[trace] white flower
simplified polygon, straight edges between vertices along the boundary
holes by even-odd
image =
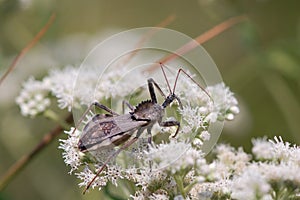
[[[74,85],[78,73],[78,69],[72,66],[68,66],[61,70],[56,69],[51,71],[50,71],[49,75],[44,78],[43,82],[48,88],[51,92],[57,99],[58,105],[58,107],[62,109],[67,108],[70,113],[71,110],[73,101],[75,97],[74,98],[74,93],[73,88],[74,90]]]
[[[273,158],[283,162],[289,162],[291,161],[299,164],[300,166],[300,158],[299,154],[300,152],[300,148],[295,145],[293,146],[288,142],[284,142],[281,136],[277,137],[275,135],[274,140],[269,140],[272,144],[273,154]]]
[[[212,112],[216,112],[218,113],[218,117],[222,119],[224,118],[229,120],[233,120],[235,115],[239,113],[239,110],[237,106],[239,104],[233,94],[228,87],[226,87],[224,83],[221,83],[216,85],[207,87],[207,90],[211,96],[214,101],[212,107]]]
[[[95,176],[95,173],[91,171],[88,167],[85,167],[84,170],[78,173],[75,173],[75,175],[83,182],[79,183],[80,188],[81,187],[86,187],[92,180]],[[106,185],[108,181],[108,177],[107,176],[103,176],[99,175],[91,185],[91,189],[92,188],[98,187],[100,191],[102,187]]]
[[[228,145],[221,144],[216,147],[216,152],[218,160],[215,163],[215,171],[213,175],[216,179],[220,179],[230,177],[233,170],[237,174],[243,171],[249,162],[251,158],[251,156],[245,153],[241,147],[236,151],[234,148]]]
[[[150,196],[149,197],[150,200],[169,200],[169,195],[168,197],[167,193],[162,191],[163,192],[157,193],[155,193]]]
[[[242,175],[237,177],[233,180],[231,188],[232,192],[231,197],[235,199],[248,200],[259,199],[263,199],[269,196],[268,192],[270,191],[271,187],[266,179],[262,173],[260,173],[256,166],[254,166],[246,169],[242,174]]]
[[[210,134],[208,131],[202,131],[200,135],[200,137],[203,141],[207,141],[210,140],[211,135]]]
[[[216,192],[220,192],[223,194],[229,194],[230,192],[228,189],[231,182],[227,179],[223,179],[218,181],[212,182],[207,182],[199,183],[194,186],[190,192],[191,199],[199,199],[208,200],[212,199],[214,193]]]
[[[81,132],[77,130],[74,133],[74,128],[71,128],[70,131],[66,131],[64,132],[68,135],[68,139],[66,140],[59,139],[60,143],[60,144],[58,148],[61,149],[63,149],[63,154],[64,162],[71,167],[70,174],[75,170],[79,169],[77,168],[81,165],[80,156],[81,158],[80,153],[77,147],[78,139],[79,136]]]
[[[300,175],[299,173],[300,169],[299,165],[298,165],[294,163],[281,163],[277,165],[273,163],[261,163],[258,165],[261,173],[264,174],[264,175],[268,181],[274,183],[276,182],[280,184],[286,181],[287,181],[294,184],[300,186]]]
[[[132,81],[133,79],[129,78],[124,78],[127,72],[131,71],[125,67],[123,67],[105,73],[100,79],[95,91],[95,98],[98,99],[119,98],[123,98],[128,95],[132,93],[134,89],[136,89],[139,83],[143,83],[142,84],[146,83],[146,80],[140,78],[144,77],[143,76],[135,74],[134,73],[134,84]]]
[[[166,144],[166,143],[150,146],[149,151],[145,153],[149,160],[150,160],[156,163],[156,169],[162,169],[170,172],[174,174],[178,171],[187,169],[196,165],[202,161],[203,159],[203,154],[199,151],[196,150],[192,148],[190,144],[183,142],[176,142],[172,140],[171,141],[171,142]]]
[[[201,107],[192,107],[188,105],[184,105],[182,109],[180,109],[180,112],[182,116],[182,118],[185,122],[188,129],[184,130],[183,128],[183,130],[185,134],[190,133],[191,129],[192,130],[196,132],[199,128],[206,128],[206,124],[205,126],[203,119],[204,119],[204,116],[201,110]]]
[[[217,155],[217,157],[220,161],[220,162],[225,164],[226,165],[230,166],[231,164],[232,166],[235,160],[235,152],[234,148],[228,145],[222,144],[219,145],[218,144],[215,150]]]
[[[274,152],[273,151],[272,145],[271,143],[267,141],[266,137],[262,138],[254,139],[252,139],[252,145],[253,143],[252,152],[254,154],[257,159],[267,160],[271,160],[273,157]]]
[[[143,191],[147,191],[148,189],[149,188],[157,185],[161,185],[162,183],[167,181],[167,177],[168,177],[166,173],[162,171],[158,170],[152,171],[152,169],[148,168],[142,168],[139,173],[135,175],[136,181],[136,186],[141,186]]]
[[[27,80],[27,81],[23,83],[23,89],[20,94],[16,99],[16,102],[20,107],[22,115],[27,116],[34,117],[38,114],[44,112],[50,105],[50,99],[48,98],[49,90],[43,82],[36,80],[32,77]]]

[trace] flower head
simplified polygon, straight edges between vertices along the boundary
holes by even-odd
[[[40,113],[44,112],[49,106],[50,104],[50,100],[48,97],[49,91],[47,87],[43,82],[35,80],[32,76],[23,85],[23,89],[18,97],[16,98],[16,102],[20,107],[22,115],[27,116],[33,117]]]
[[[256,165],[248,168],[243,172],[241,176],[236,177],[233,181],[231,188],[232,192],[231,196],[235,199],[250,199],[248,200],[257,199],[266,199],[271,197],[269,193],[271,187],[267,180],[265,179],[264,175],[259,172],[260,171],[256,169]]]
[[[156,164],[155,169],[162,169],[169,172],[174,174],[175,173],[183,169],[183,170],[188,169],[201,163],[203,159],[203,154],[199,151],[196,150],[192,148],[191,144],[190,144],[183,142],[177,142],[173,140],[172,139],[170,143],[163,143],[158,145],[150,146],[149,151],[145,153],[149,160],[153,161]]]

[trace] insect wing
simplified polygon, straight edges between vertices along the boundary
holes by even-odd
[[[95,115],[92,119],[92,120],[88,122],[84,128],[78,144],[79,149],[84,152],[88,150],[89,151],[96,150],[100,148],[107,148],[111,146],[111,141],[107,140],[108,136],[112,133],[116,133],[120,132],[120,131],[114,121],[112,116],[105,117],[101,115]]]
[[[94,116],[91,121],[87,123],[83,130],[82,135],[79,141],[78,146],[81,151],[90,151],[102,149],[107,148],[111,148],[119,145],[123,143],[129,139],[134,131],[138,128],[146,124],[147,122],[140,121],[136,121],[132,120],[130,113],[125,115],[115,116],[109,116],[105,117],[97,115]]]

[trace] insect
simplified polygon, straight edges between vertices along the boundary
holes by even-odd
[[[79,122],[79,124],[90,109],[95,106],[109,113],[107,114],[96,114],[84,127],[78,143],[78,149],[82,152],[97,150],[122,145],[120,148],[113,153],[104,161],[102,166],[97,172],[95,176],[86,187],[82,194],[86,192],[97,177],[106,167],[112,158],[116,156],[122,151],[137,141],[141,134],[146,130],[148,134],[148,143],[151,143],[152,139],[151,130],[154,124],[157,123],[162,127],[166,127],[177,126],[176,132],[171,137],[176,137],[180,128],[180,122],[175,120],[163,121],[166,106],[169,106],[175,99],[182,109],[182,104],[179,98],[175,93],[177,81],[180,73],[184,73],[188,77],[195,83],[210,97],[208,93],[188,74],[183,69],[179,69],[177,73],[173,89],[172,91],[167,79],[162,62],[160,65],[170,93],[166,96],[156,82],[151,78],[147,79],[149,93],[151,99],[143,101],[134,107],[126,101],[123,101],[123,105],[129,106],[130,112],[125,114],[120,115],[104,105],[97,102],[93,103],[85,112]],[[158,103],[155,91],[155,87],[164,98],[164,102],[161,104]],[[132,135],[136,132],[135,136],[132,139]]]

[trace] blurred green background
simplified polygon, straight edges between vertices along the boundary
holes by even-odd
[[[20,90],[22,82],[32,75],[38,78],[43,77],[51,67],[63,67],[69,64],[78,66],[92,46],[113,33],[137,27],[154,26],[173,13],[177,18],[167,27],[181,32],[193,38],[231,17],[245,14],[249,17],[248,21],[240,23],[205,43],[203,45],[218,66],[224,81],[236,95],[240,103],[241,114],[232,122],[227,122],[220,140],[235,146],[242,146],[249,152],[251,148],[251,138],[256,137],[280,135],[286,140],[295,143],[300,143],[300,33],[300,1],[254,0],[241,1],[227,0],[198,0],[182,1],[178,0],[150,1],[131,0],[127,1],[95,1],[63,0],[65,1],[37,0],[0,0],[0,68],[2,72],[8,67],[14,57],[33,37],[47,21],[50,15],[55,12],[57,17],[53,25],[39,43],[21,60],[16,69],[0,87],[0,177],[18,159],[25,153],[29,152],[47,132],[54,127],[55,123],[41,117],[31,119],[21,116],[19,110],[14,101]],[[37,156],[8,186],[0,195],[0,199],[101,199],[101,194],[97,191],[93,191],[83,197],[77,185],[78,181],[75,177],[67,174],[69,168],[64,165],[57,139]]]

